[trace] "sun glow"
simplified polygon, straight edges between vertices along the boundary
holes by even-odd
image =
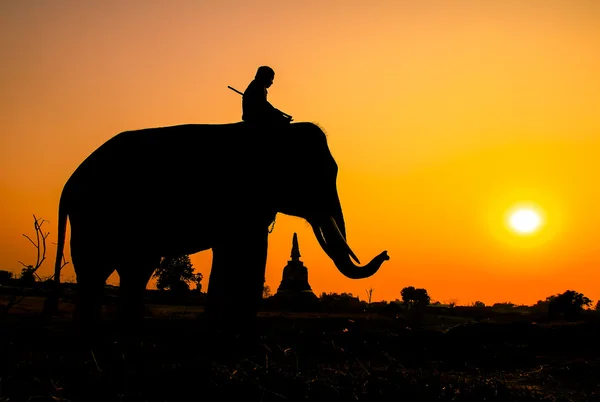
[[[508,226],[515,232],[520,235],[530,235],[536,233],[541,227],[543,223],[541,212],[535,208],[528,206],[527,207],[521,206],[517,206],[510,210],[508,214]]]
[[[519,209],[510,216],[510,224],[513,229],[520,233],[532,233],[539,227],[540,223],[540,218],[538,214],[534,211],[530,209]]]
[[[547,191],[529,191],[525,195],[523,190],[515,191],[511,193],[510,189],[504,189],[501,193],[489,195],[493,196],[482,215],[485,219],[492,238],[505,246],[506,258],[531,256],[549,250],[548,246],[561,237],[558,235],[565,230],[566,217],[563,199],[555,193]]]

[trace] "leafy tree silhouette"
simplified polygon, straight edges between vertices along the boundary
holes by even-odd
[[[192,277],[191,281],[195,283],[195,287],[194,291],[198,293],[201,293],[202,289],[202,285],[201,280],[202,282],[203,277],[202,273],[195,273],[197,274],[193,274]]]
[[[568,290],[563,293],[556,295],[553,299],[547,298],[550,302],[549,303],[548,312],[550,317],[555,318],[562,314],[566,320],[575,320],[579,315],[583,309],[583,306],[590,306],[593,302],[581,293],[572,290]]]
[[[36,276],[35,273],[36,269],[31,265],[30,265],[23,268],[22,269],[19,281],[23,285],[30,285],[34,284],[36,280]]]
[[[596,311],[600,311],[600,300],[598,301],[597,302],[595,308]]]
[[[263,298],[268,298],[272,296],[270,286],[266,285],[263,288]]]
[[[538,300],[537,303],[532,306],[532,310],[542,313],[548,313],[550,304],[553,300],[557,298],[557,295],[552,295],[545,298],[547,299],[544,300]]]
[[[515,304],[511,302],[497,302],[492,305],[492,308],[498,310],[504,310],[504,311],[508,310],[512,310],[515,306]]]
[[[178,257],[163,258],[159,266],[152,276],[157,277],[157,289],[162,290],[167,290],[175,294],[182,294],[189,291],[189,283],[195,281],[195,277],[192,264],[188,255],[176,256]]]
[[[344,292],[340,294],[336,293],[329,293],[323,292],[319,298],[319,303],[327,309],[339,311],[349,311],[357,309],[362,309],[367,304],[360,301],[358,297],[355,297],[352,293],[348,293]]]
[[[9,271],[4,270],[0,270],[0,284],[6,284],[10,283],[13,277],[13,273]]]
[[[473,303],[473,307],[477,307],[479,308],[486,307],[485,303],[484,303],[480,301],[476,301]]]
[[[425,289],[421,288],[415,288],[411,286],[401,289],[401,295],[403,303],[410,308],[418,307],[419,308],[424,307],[430,304],[430,297]]]
[[[324,300],[355,300],[359,299],[352,294],[353,293],[348,293],[344,292],[340,294],[334,292],[330,293],[322,292],[320,298]]]
[[[266,277],[264,277],[263,280],[263,288],[262,297],[266,299],[267,298],[271,297],[272,295],[271,291],[270,286],[266,285]]]

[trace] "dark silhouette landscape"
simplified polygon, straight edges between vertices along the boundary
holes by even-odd
[[[202,275],[194,273],[188,256],[164,259],[155,273],[158,288],[143,293],[144,308],[143,331],[134,335],[123,332],[118,319],[120,287],[104,285],[104,298],[94,343],[81,336],[81,329],[72,318],[78,294],[78,283],[62,282],[58,309],[54,317],[44,313],[44,302],[55,291],[53,278],[39,278],[35,272],[45,259],[45,236],[40,221],[36,218],[38,257],[36,264],[25,266],[20,276],[0,270],[0,376],[2,383],[0,398],[7,401],[163,401],[200,400],[290,401],[313,400],[364,401],[406,400],[413,401],[587,401],[598,400],[600,312],[585,295],[571,290],[550,296],[531,306],[518,306],[505,301],[489,306],[477,301],[468,307],[431,301],[426,289],[407,286],[398,291],[399,299],[372,303],[373,289],[366,289],[364,300],[351,294],[322,293],[319,298],[312,294],[295,235],[292,243],[291,258],[283,272],[282,282],[275,294],[264,284],[256,325],[256,337],[249,343],[234,333],[220,333],[216,339],[203,312],[207,294],[202,292]]]

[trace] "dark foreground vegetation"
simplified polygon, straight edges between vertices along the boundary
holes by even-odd
[[[586,311],[574,322],[541,320],[533,322],[533,316],[518,314],[473,315],[436,313],[434,309],[422,314],[318,313],[261,313],[259,319],[260,342],[254,352],[240,351],[235,341],[226,351],[217,352],[206,340],[201,307],[150,306],[140,352],[144,360],[142,368],[134,368],[107,321],[102,344],[93,352],[81,343],[70,317],[71,303],[62,303],[63,315],[46,323],[38,313],[43,299],[29,296],[0,321],[0,401],[192,401],[196,400],[281,401],[600,401],[600,326],[597,312]]]

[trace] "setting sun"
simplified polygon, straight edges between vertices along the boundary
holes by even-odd
[[[540,211],[536,208],[529,206],[516,206],[508,212],[508,226],[515,232],[520,235],[529,235],[535,233],[541,228],[542,223],[542,217]]]
[[[541,221],[540,217],[534,210],[530,209],[520,209],[511,214],[509,222],[511,227],[516,231],[522,234],[529,234],[535,232],[539,228]]]

